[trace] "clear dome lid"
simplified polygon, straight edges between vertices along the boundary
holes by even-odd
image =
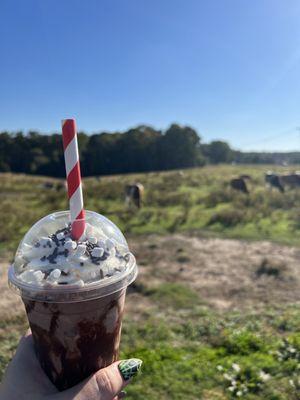
[[[98,297],[117,291],[131,283],[135,279],[137,272],[135,260],[129,249],[125,238],[117,226],[107,218],[97,213],[90,211],[85,211],[85,228],[82,237],[76,241],[72,239],[70,215],[69,211],[61,211],[46,216],[33,225],[21,241],[16,253],[14,261],[9,272],[9,282],[22,296],[36,299],[39,298],[45,301],[80,301],[79,293],[85,293],[86,299]]]

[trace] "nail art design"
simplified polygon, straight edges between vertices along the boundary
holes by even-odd
[[[129,380],[130,378],[134,376],[138,373],[140,369],[142,364],[142,360],[133,358],[131,359],[129,359],[121,361],[119,365],[118,365],[120,372],[123,377],[125,381]]]

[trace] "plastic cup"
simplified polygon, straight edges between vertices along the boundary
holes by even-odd
[[[26,311],[33,337],[36,353],[42,367],[47,375],[59,390],[64,390],[75,385],[99,369],[109,365],[118,359],[122,320],[127,286],[134,281],[137,275],[137,268],[134,256],[128,252],[126,267],[122,272],[100,280],[86,284],[81,287],[69,285],[58,285],[54,287],[47,287],[26,283],[18,278],[22,270],[22,250],[29,244],[33,244],[35,240],[47,232],[53,232],[69,221],[69,212],[58,212],[45,217],[34,225],[25,236],[18,249],[14,263],[9,270],[9,284],[21,295]],[[96,228],[100,228],[107,237],[114,240],[124,250],[129,249],[125,239],[120,230],[110,221],[97,213],[86,211],[86,221]]]

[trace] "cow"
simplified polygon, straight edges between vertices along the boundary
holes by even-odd
[[[283,187],[285,187],[296,188],[300,186],[300,175],[296,173],[291,173],[293,174],[284,174],[280,176],[280,181]]]
[[[132,203],[138,208],[141,208],[142,203],[142,199],[144,190],[144,186],[140,183],[134,183],[136,184],[126,185],[125,190],[125,201],[128,206]]]
[[[249,193],[245,180],[241,178],[235,178],[230,181],[230,185],[232,189],[240,191],[246,194],[250,194]]]
[[[293,173],[289,173],[281,175],[273,173],[274,172],[269,171],[265,176],[265,180],[272,188],[272,186],[277,188],[282,192],[284,192],[286,188],[298,188],[300,185],[300,174],[297,172]]]
[[[277,188],[282,194],[285,190],[283,184],[282,186],[281,177],[277,174],[273,173],[272,171],[268,171],[265,175],[265,181],[270,187],[274,187]]]

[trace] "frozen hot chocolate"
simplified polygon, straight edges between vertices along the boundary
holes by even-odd
[[[85,378],[95,371],[114,362],[118,357],[122,318],[126,291],[127,286],[135,279],[137,272],[135,260],[128,248],[125,238],[117,227],[110,221],[97,213],[86,211],[84,235],[77,241],[72,240],[69,212],[58,212],[45,217],[33,226],[25,236],[17,251],[14,263],[9,272],[9,281],[11,286],[19,291],[24,303],[34,339],[37,355],[44,370],[55,385],[61,390],[71,387]]]

